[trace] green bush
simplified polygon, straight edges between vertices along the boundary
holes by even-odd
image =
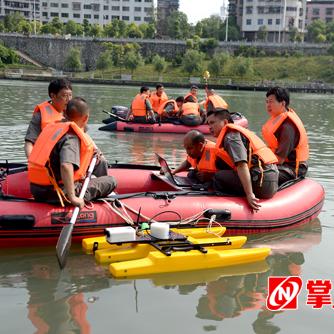
[[[112,66],[111,50],[107,50],[103,52],[99,55],[99,57],[97,61],[96,68],[100,70],[106,70],[111,68]]]
[[[81,52],[80,49],[76,48],[71,48],[67,57],[66,57],[64,65],[65,65],[66,70],[73,72],[77,72],[81,70],[82,69],[82,65],[80,57]]]

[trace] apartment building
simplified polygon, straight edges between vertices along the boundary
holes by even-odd
[[[158,0],[157,3],[157,16],[158,24],[157,26],[158,34],[162,36],[164,35],[167,29],[167,19],[172,12],[178,10],[179,8],[179,0]]]
[[[154,4],[153,0],[68,0],[23,0],[19,1],[11,0],[0,0],[0,17],[14,12],[18,12],[31,21],[34,17],[44,23],[50,22],[54,18],[58,17],[61,21],[65,23],[71,19],[77,23],[83,23],[83,19],[87,19],[89,23],[104,25],[115,19],[123,20],[129,23],[133,22],[139,24],[146,22],[151,22],[154,14]]]
[[[306,23],[305,21],[306,26],[312,22],[312,21],[320,19],[321,20],[327,23],[330,22],[334,20],[334,0],[311,0],[313,1],[308,1],[306,7]]]
[[[306,0],[233,0],[234,12],[237,18],[237,23],[240,27],[244,38],[251,41],[258,39],[259,33],[263,29],[267,32],[267,40],[271,42],[281,42],[289,40],[289,31],[296,28],[298,32],[304,33],[305,29]]]
[[[14,0],[0,0],[0,18],[2,18],[7,15],[13,13],[17,12],[19,13],[24,17],[29,20],[35,20],[33,19],[39,20],[40,18],[40,0],[22,0],[18,1]]]
[[[104,25],[114,19],[124,20],[128,23],[135,22],[133,23],[140,24],[146,22],[151,22],[154,11],[153,6],[153,0],[83,0],[79,1],[67,0],[62,0],[58,1],[54,0],[41,0],[41,22],[48,22],[57,16],[61,21],[66,23],[67,21],[72,20],[78,23],[83,23],[83,19],[87,19],[89,23]]]

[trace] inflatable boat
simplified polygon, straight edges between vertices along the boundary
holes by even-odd
[[[281,189],[272,199],[260,201],[261,209],[257,212],[253,212],[249,207],[244,197],[237,197],[202,189],[198,187],[180,187],[159,175],[159,167],[155,166],[127,165],[116,164],[110,166],[109,173],[115,177],[118,185],[115,194],[93,203],[88,203],[78,216],[73,233],[73,242],[78,242],[87,237],[101,235],[105,228],[115,226],[127,226],[145,222],[165,222],[182,227],[205,227],[213,216],[218,223],[227,227],[226,235],[247,234],[290,229],[308,222],[317,217],[322,207],[324,199],[324,190],[322,186],[313,180],[307,178],[299,180]],[[42,202],[38,202],[33,199],[29,190],[26,167],[22,165],[3,164],[1,173],[0,220],[0,247],[11,247],[45,245],[55,245],[62,227],[69,222],[74,207],[63,207]]]
[[[179,123],[161,123],[147,124],[131,122],[124,119],[115,114],[111,114],[111,115],[108,119],[102,120],[106,125],[99,128],[99,130],[104,131],[114,131],[133,132],[156,133],[186,133],[191,130],[198,130],[204,134],[208,134],[210,133],[208,125],[205,124],[197,126],[187,126]],[[233,113],[232,116],[234,120],[235,124],[237,124],[247,128],[248,126],[248,122],[246,118],[242,115],[238,113]]]

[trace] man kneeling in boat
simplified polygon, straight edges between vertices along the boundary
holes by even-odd
[[[269,199],[277,192],[278,184],[278,180],[277,159],[273,152],[266,146],[262,140],[249,130],[237,125],[233,125],[233,120],[228,110],[218,110],[214,112],[209,112],[207,119],[211,134],[217,138],[216,147],[216,167],[220,170],[213,176],[213,186],[216,190],[237,195],[246,195],[248,203],[253,210],[257,211],[261,207],[258,202],[258,198]]]
[[[59,202],[64,206],[64,201],[81,208],[84,206],[84,201],[91,201],[101,197],[105,197],[112,192],[116,185],[114,178],[107,175],[108,171],[108,166],[106,161],[103,157],[90,137],[84,132],[88,122],[90,110],[85,100],[79,97],[73,99],[69,102],[65,113],[66,121],[54,123],[49,125],[43,129],[34,146],[28,161],[28,176],[30,183],[31,192],[36,200],[43,201]],[[78,197],[88,168],[93,156],[97,150],[99,158],[93,172],[96,177],[90,180],[84,199]]]
[[[194,168],[188,172],[188,177],[200,183],[210,182],[214,174],[217,170],[215,166],[215,143],[206,139],[203,134],[199,131],[195,130],[191,130],[185,135],[184,140],[184,147],[187,153],[187,159],[180,164],[176,169],[172,171],[173,175],[183,171],[187,171],[191,168]]]
[[[149,97],[150,95],[150,91],[148,87],[144,86],[140,88],[140,93],[136,95],[131,104],[130,111],[127,119],[137,123],[155,123],[155,115],[153,110],[151,104]]]

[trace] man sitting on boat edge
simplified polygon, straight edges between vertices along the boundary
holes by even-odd
[[[289,107],[290,99],[288,91],[280,87],[273,87],[266,92],[266,108],[270,117],[263,126],[262,131],[262,136],[269,147],[274,153],[278,159],[279,181],[279,185],[299,177],[303,177],[307,174],[308,166],[307,161],[309,157],[309,149],[307,133],[301,120],[294,110]]]
[[[262,206],[258,203],[258,198],[267,199],[273,197],[278,188],[278,181],[277,158],[273,153],[257,135],[249,130],[237,125],[233,124],[233,120],[228,110],[216,110],[218,111],[208,113],[208,125],[213,136],[217,138],[216,147],[216,166],[218,170],[213,177],[213,185],[214,189],[225,193],[229,192],[233,195],[246,195],[249,206],[256,211]]]
[[[82,186],[81,181],[85,178],[88,167],[97,148],[91,138],[84,132],[89,118],[90,111],[89,107],[84,99],[78,97],[73,99],[68,103],[65,115],[67,121],[58,122],[49,125],[43,129],[34,146],[28,161],[28,176],[30,183],[31,192],[36,200],[44,201],[59,202],[63,205],[64,201],[81,208],[84,206],[84,201],[90,201],[98,198],[105,197],[112,192],[116,185],[114,178],[107,175],[108,170],[106,161],[101,157],[94,169],[93,174],[97,177],[91,179],[83,200],[78,197]]]
[[[144,86],[140,88],[140,93],[137,94],[133,100],[130,107],[130,111],[128,115],[128,120],[130,120],[137,123],[155,123],[156,119],[155,120],[155,115],[153,110],[151,104],[149,97],[150,95],[150,91],[148,87]]]

